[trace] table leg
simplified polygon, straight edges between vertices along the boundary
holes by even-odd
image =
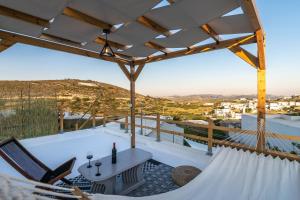
[[[111,178],[104,181],[98,182],[93,182],[91,188],[91,193],[96,193],[111,194],[115,194],[115,181],[116,177],[115,176]]]
[[[140,186],[141,185],[145,183],[143,176],[143,169],[144,163],[125,171],[125,172],[122,173],[122,192],[121,190],[120,194],[126,194],[134,190]]]

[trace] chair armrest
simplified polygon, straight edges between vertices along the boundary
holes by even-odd
[[[68,174],[70,174],[74,165],[76,159],[75,157],[67,161],[58,167],[54,170],[52,171],[55,176],[59,176],[61,174],[68,172]]]
[[[52,170],[48,171],[42,179],[42,182],[48,182],[46,183],[52,184],[61,179],[62,179],[69,174],[70,174],[74,165],[76,159],[75,157],[67,161],[58,167],[54,170]]]

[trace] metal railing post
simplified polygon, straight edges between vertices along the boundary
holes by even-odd
[[[103,127],[106,127],[106,116],[104,112],[103,117]]]
[[[94,129],[96,126],[96,121],[95,112],[95,108],[93,105],[92,112],[92,125]]]
[[[128,114],[126,114],[125,121],[125,133],[128,133]]]
[[[60,128],[60,133],[63,133],[64,129],[64,114],[63,107],[61,104],[59,107],[59,114]]]
[[[157,113],[156,126],[157,141],[159,142],[160,140],[160,115],[161,114]]]
[[[141,109],[141,115],[140,122],[141,128],[140,126],[141,130],[141,135],[143,135],[143,113]]]
[[[214,125],[213,120],[209,119],[208,122],[209,123],[208,126],[208,146],[207,155],[213,155],[212,149],[213,143],[213,127]]]

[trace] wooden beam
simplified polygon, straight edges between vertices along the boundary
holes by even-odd
[[[80,42],[76,42],[68,39],[63,38],[49,34],[45,33],[42,33],[39,38],[48,40],[64,44],[66,44],[74,46],[81,46],[81,43]]]
[[[239,46],[235,46],[227,49],[229,49],[229,50],[246,62],[255,68],[259,67],[258,66],[258,58],[243,48]],[[221,41],[222,41],[222,39],[219,35],[212,27],[207,24],[205,24],[200,27],[200,28],[212,38],[218,43]]]
[[[256,32],[257,42],[259,64],[259,66],[257,70],[257,101],[258,99],[257,108],[257,151],[261,152],[265,151],[265,144],[266,142],[265,135],[266,129],[265,131],[266,115],[266,76],[265,55],[265,44],[263,32],[261,29]]]
[[[144,16],[142,16],[138,18],[137,21],[138,22],[143,25],[157,32],[166,36],[170,36],[171,34],[171,32],[167,29],[150,19]]]
[[[160,45],[150,41],[148,43],[147,41],[144,45],[150,48],[155,49],[164,53],[168,53],[169,51],[164,47]]]
[[[203,31],[206,33],[213,39],[218,43],[219,42],[222,40],[218,34],[207,24],[205,24],[200,27],[202,30]]]
[[[130,79],[130,73],[126,67],[125,64],[121,63],[118,62],[118,64],[121,69],[128,79],[129,81]]]
[[[66,7],[63,11],[63,15],[65,15],[69,17],[71,17],[80,21],[91,24],[92,25],[96,26],[102,29],[111,29],[112,27],[112,25],[90,16],[79,11],[69,7]]]
[[[70,53],[84,56],[89,57],[100,59],[113,62],[118,62],[126,64],[128,63],[128,61],[120,58],[112,57],[100,56],[99,52],[90,51],[75,47],[67,46],[59,43],[55,43],[50,41],[44,40],[14,33],[9,32],[2,30],[0,30],[0,38],[7,40],[25,44],[30,45],[56,50]]]
[[[133,62],[130,65],[130,111],[131,119],[130,117],[131,123],[130,122],[131,130],[131,148],[135,148],[135,142],[136,144],[135,137],[135,82],[134,78],[135,70],[135,66]]]
[[[256,6],[253,0],[241,0],[241,6],[243,11],[248,17],[249,18],[253,28],[257,31],[257,30],[262,29],[262,27]]]
[[[258,51],[259,67],[261,69],[265,69],[265,63],[266,65],[265,56],[265,40],[264,33],[262,29],[261,29],[257,31],[256,30],[257,44]]]
[[[13,18],[20,20],[25,21],[32,24],[38,25],[44,27],[49,27],[49,21],[44,19],[27,14],[13,9],[2,6],[0,6],[0,15],[1,15]]]
[[[108,40],[108,42],[111,47],[115,47],[115,48],[124,50],[128,47],[127,46],[113,41]],[[97,37],[95,40],[95,42],[101,45],[104,45],[105,43],[105,39],[101,38],[102,37]]]
[[[0,43],[0,52],[1,52],[7,49],[12,46],[16,43],[15,41],[5,40],[1,40]]]
[[[137,69],[134,75],[134,81],[136,81],[140,74],[145,65],[145,63],[141,63],[143,64],[139,64]]]
[[[229,48],[229,50],[246,62],[251,66],[255,68],[257,68],[259,63],[258,62],[258,58],[243,48],[239,46],[234,46],[236,47]]]
[[[247,44],[251,44],[256,42],[256,38],[255,35],[247,35],[249,36],[245,36],[227,40],[220,41],[219,43],[212,43],[194,47],[192,47],[188,49],[171,52],[164,55],[150,56],[147,58],[133,61],[137,64],[144,63],[149,63],[164,60],[173,58],[178,57],[196,54],[199,53],[207,52],[220,49],[228,48],[232,48],[236,46]]]

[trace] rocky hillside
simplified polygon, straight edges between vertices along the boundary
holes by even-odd
[[[30,96],[51,97],[56,96],[59,98],[71,99],[74,97],[79,97],[83,98],[87,97],[91,98],[95,97],[100,93],[104,93],[110,96],[117,98],[129,98],[129,91],[123,88],[108,84],[95,81],[88,80],[67,79],[63,80],[52,80],[30,81],[0,81],[0,96],[5,97],[20,96],[22,92],[26,96],[30,90]],[[142,97],[142,95],[138,95],[138,97]]]

